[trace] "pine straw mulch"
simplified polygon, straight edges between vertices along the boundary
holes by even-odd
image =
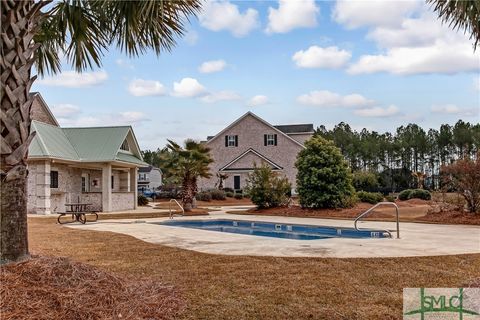
[[[480,214],[475,215],[461,212],[450,212],[430,213],[433,204],[432,202],[418,199],[413,199],[405,201],[397,201],[396,203],[399,207],[400,222],[420,222],[450,224],[459,224],[480,225]],[[353,208],[335,209],[316,209],[302,208],[299,206],[260,209],[253,208],[245,211],[233,211],[227,213],[242,214],[300,217],[321,218],[349,219],[353,219],[374,205],[367,203],[357,203]],[[390,221],[394,221],[394,208],[385,206],[375,209],[364,220]]]
[[[33,256],[30,260],[0,267],[0,281],[2,285],[0,291],[0,314],[2,319],[131,319],[173,319],[184,308],[184,303],[173,288],[152,280],[141,280],[123,277],[102,270],[90,265],[71,261],[67,258],[39,256]]]

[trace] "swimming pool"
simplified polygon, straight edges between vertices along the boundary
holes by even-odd
[[[387,237],[382,230],[371,230],[367,229],[357,230],[351,228],[324,226],[277,223],[257,221],[231,220],[227,219],[213,219],[211,220],[172,220],[161,222],[153,222],[156,224],[174,227],[178,227],[198,229],[221,232],[280,238],[302,240],[312,240],[334,238],[385,238]]]

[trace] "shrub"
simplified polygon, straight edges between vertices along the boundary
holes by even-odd
[[[243,199],[243,195],[240,193],[236,194],[234,196],[235,199]]]
[[[225,188],[222,190],[226,193],[232,193],[233,195],[234,191],[232,188],[227,188],[229,187]]]
[[[358,199],[362,202],[366,202],[371,204],[375,204],[382,201],[384,197],[383,196],[381,193],[375,193],[363,191],[358,191],[357,194]]]
[[[212,196],[210,192],[206,191],[201,191],[203,192],[198,192],[195,197],[198,201],[207,201],[207,202],[212,200]]]
[[[379,187],[379,182],[376,174],[371,172],[363,171],[357,171],[353,173],[352,181],[354,188],[358,191],[364,191],[371,192],[378,191]]]
[[[414,190],[408,189],[401,191],[398,196],[398,199],[402,201],[404,201],[410,199],[410,196],[413,191]]]
[[[305,143],[306,148],[299,153],[295,165],[298,170],[297,177],[297,190],[302,207],[317,208],[335,208],[351,206],[354,201],[355,191],[352,184],[352,177],[346,162],[338,148],[332,142],[319,137],[314,137]]]
[[[232,198],[233,196],[234,198],[234,193],[232,192],[225,192],[226,197]]]
[[[431,200],[431,195],[429,191],[422,189],[413,189],[410,195],[410,199],[414,199],[414,198],[426,200]]]
[[[386,201],[391,202],[395,202],[396,198],[395,197],[391,195],[386,195],[388,196],[385,196]]]
[[[252,201],[258,208],[267,208],[280,206],[286,203],[291,189],[291,185],[286,177],[280,177],[267,165],[263,165],[260,167],[255,167],[252,173],[248,175],[246,193],[249,194]]]
[[[216,200],[225,200],[226,198],[225,192],[223,190],[213,189],[211,190],[210,191],[211,199]]]
[[[146,197],[143,195],[138,195],[137,198],[137,203],[139,206],[143,206],[148,205],[149,201],[148,201],[147,197]]]

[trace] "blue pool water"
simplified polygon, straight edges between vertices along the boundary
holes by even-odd
[[[334,237],[347,238],[386,238],[382,230],[356,230],[352,228],[345,228],[325,226],[290,224],[253,221],[218,219],[210,220],[172,220],[154,223],[167,226],[190,228],[215,231],[250,235],[301,240],[308,240],[325,239]]]

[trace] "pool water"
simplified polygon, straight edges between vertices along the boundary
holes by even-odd
[[[161,222],[154,222],[157,224],[166,226],[199,229],[212,231],[271,237],[288,239],[305,240],[309,240],[326,239],[335,237],[340,238],[386,238],[384,231],[378,230],[366,230],[368,229],[356,230],[353,228],[344,228],[327,226],[305,225],[252,221],[221,219],[213,219],[211,220],[172,220]]]

